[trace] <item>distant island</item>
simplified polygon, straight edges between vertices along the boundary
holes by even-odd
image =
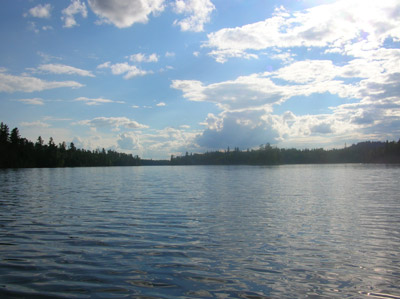
[[[121,153],[112,150],[98,149],[92,151],[76,148],[72,141],[67,148],[65,141],[56,145],[51,137],[47,143],[39,136],[35,143],[21,137],[18,128],[13,128],[10,133],[9,127],[1,121],[0,130],[0,168],[67,167],[116,166],[140,166],[163,165],[271,165],[294,164],[355,163],[400,163],[400,141],[373,142],[369,141],[358,143],[342,149],[325,150],[321,148],[315,149],[280,149],[269,144],[263,145],[258,149],[248,149],[243,151],[238,148],[209,152],[198,154],[187,153],[181,156],[171,156],[170,160],[162,160],[142,159],[137,155]]]

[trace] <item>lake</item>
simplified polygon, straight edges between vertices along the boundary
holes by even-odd
[[[400,166],[377,165],[341,164],[337,165],[295,165],[265,167],[251,166],[169,166],[135,167],[33,169],[0,169],[0,297],[21,297],[116,298],[208,298],[400,298]]]

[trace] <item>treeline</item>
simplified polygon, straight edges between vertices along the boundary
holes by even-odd
[[[35,143],[21,137],[18,128],[14,128],[9,132],[9,128],[6,124],[0,123],[0,168],[44,167],[72,167],[95,166],[135,166],[140,165],[141,159],[137,156],[133,157],[131,154],[119,153],[115,151],[102,149],[93,151],[81,149],[77,149],[72,141],[68,147],[65,142],[56,145],[51,137],[47,143],[39,136]]]
[[[7,124],[0,123],[0,168],[45,167],[76,167],[99,166],[136,166],[141,165],[145,166],[158,165],[266,165],[299,164],[348,163],[400,163],[400,141],[372,142],[363,142],[340,149],[325,150],[321,148],[317,149],[281,149],[267,144],[255,149],[242,151],[238,148],[221,151],[207,152],[203,154],[186,154],[182,156],[171,156],[170,160],[143,160],[136,156],[105,149],[92,151],[78,148],[71,142],[68,147],[65,142],[56,145],[51,137],[47,143],[39,136],[35,143],[21,137],[18,128],[11,129],[11,133]]]
[[[224,152],[218,151],[201,154],[191,154],[187,153],[183,156],[171,156],[170,165],[270,165],[293,164],[313,164],[336,163],[400,163],[400,140],[397,142],[368,142],[363,142],[341,149],[325,150],[321,148],[317,149],[306,149],[302,150],[296,149],[281,149],[268,145],[262,145],[259,149],[242,151],[237,148],[233,150],[228,149]]]

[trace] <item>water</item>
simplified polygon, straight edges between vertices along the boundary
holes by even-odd
[[[0,297],[36,297],[161,298],[371,298],[375,296],[400,296],[400,167],[380,165],[308,165],[302,166],[253,167],[239,166],[130,167],[0,170]]]

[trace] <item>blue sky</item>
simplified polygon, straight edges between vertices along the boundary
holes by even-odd
[[[325,1],[307,0],[278,1],[266,0],[70,0],[47,1],[8,0],[3,2],[0,14],[0,120],[12,127],[18,127],[22,136],[35,141],[40,134],[45,140],[52,136],[57,143],[64,141],[86,149],[108,148],[149,158],[158,159],[187,152],[200,152],[237,147],[241,149],[256,148],[266,143],[282,147],[334,148],[365,140],[398,140],[400,136],[400,2],[393,0],[370,1],[366,0]]]

